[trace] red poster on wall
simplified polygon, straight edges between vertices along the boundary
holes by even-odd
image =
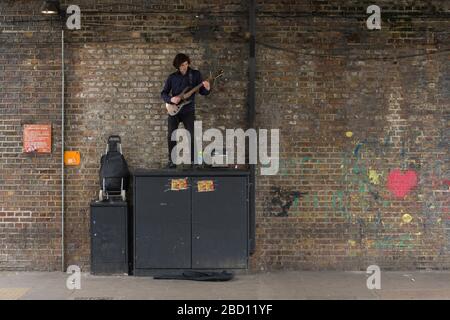
[[[51,153],[51,124],[25,124],[23,131],[23,152],[28,153]]]

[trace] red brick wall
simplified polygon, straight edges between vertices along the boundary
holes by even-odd
[[[259,269],[273,268],[328,269],[364,269],[371,264],[393,269],[422,268],[449,268],[448,207],[448,166],[449,110],[448,53],[432,54],[448,48],[448,15],[444,18],[442,2],[384,1],[286,1],[284,5],[277,1],[263,1],[260,6],[258,38],[258,73],[257,94],[258,124],[263,127],[281,128],[281,173],[272,177],[258,177],[257,226],[257,252],[253,265]],[[411,176],[417,175],[418,185],[402,198],[396,198],[387,188],[389,175],[394,169],[409,170]],[[381,31],[369,31],[366,27],[366,7],[373,3],[381,6],[383,19]],[[430,55],[386,60],[377,57],[409,56],[426,52]],[[293,16],[290,12],[316,12],[315,17],[304,15]],[[308,193],[299,199],[294,192]],[[408,176],[399,176],[400,181]]]
[[[280,172],[275,176],[257,176],[257,227],[256,252],[251,261],[252,270],[279,269],[365,269],[370,263],[393,269],[449,268],[448,171],[448,53],[440,52],[448,47],[448,9],[439,1],[378,1],[383,14],[382,31],[368,31],[365,24],[368,1],[306,1],[258,1],[257,36],[257,127],[281,129]],[[204,73],[222,68],[226,76],[218,82],[210,96],[197,98],[197,118],[204,121],[203,127],[245,128],[248,42],[244,38],[248,22],[245,1],[185,1],[172,4],[166,1],[128,1],[134,5],[116,5],[122,1],[84,1],[71,2],[82,9],[82,31],[66,31],[66,127],[66,150],[81,151],[81,166],[65,169],[66,198],[65,241],[66,264],[79,264],[83,270],[89,270],[89,202],[97,196],[99,159],[109,134],[121,134],[125,155],[131,167],[160,168],[166,161],[166,116],[159,96],[165,77],[173,70],[171,62],[176,52],[183,51],[191,56],[194,66]],[[26,269],[55,270],[60,268],[60,80],[60,36],[57,22],[37,21],[40,1],[26,1],[31,10],[24,13],[22,1],[6,1],[1,4],[0,27],[15,33],[0,33],[4,45],[0,46],[0,196],[0,269]],[[53,126],[53,152],[51,156],[27,157],[21,153],[22,123],[51,122]],[[411,170],[419,182],[404,198],[395,198],[387,187],[388,175],[394,169]],[[427,56],[380,60],[378,57],[407,56],[430,52]],[[298,198],[297,192],[307,193]]]
[[[0,33],[0,270],[54,270],[60,268],[61,248],[61,195],[61,114],[60,110],[61,92],[61,83],[60,34],[47,22],[28,22],[32,13],[37,15],[39,7],[32,3],[27,8],[26,15],[20,3],[12,1],[3,1],[0,5],[0,21],[2,33]],[[51,123],[52,127],[52,153],[47,155],[23,155],[22,150],[23,124]]]
[[[155,6],[135,7],[147,12],[158,11],[144,15],[127,15],[92,13],[83,20],[83,30],[68,33],[68,56],[67,140],[66,149],[80,150],[82,157],[82,166],[67,169],[67,247],[68,263],[89,266],[89,201],[97,196],[99,160],[104,151],[107,137],[112,134],[119,134],[122,138],[123,151],[131,168],[143,167],[150,168],[160,168],[167,163],[167,116],[160,95],[166,77],[174,71],[172,64],[173,57],[179,52],[185,52],[190,56],[194,67],[199,69],[205,76],[221,68],[226,70],[226,75],[218,81],[213,93],[207,97],[197,97],[196,114],[198,120],[202,120],[204,128],[222,126],[228,128],[245,126],[246,67],[247,47],[244,41],[234,41],[234,34],[246,28],[246,21],[235,18],[218,17],[213,22],[205,15],[198,14],[198,18],[190,11],[195,4],[158,6],[158,2],[152,2]],[[99,27],[94,24],[101,19],[103,24],[116,26]],[[120,27],[117,25],[129,25],[134,23],[145,27]],[[129,6],[125,10],[135,10]]]

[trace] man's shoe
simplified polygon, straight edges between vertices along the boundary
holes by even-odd
[[[176,164],[175,164],[171,161],[170,160],[166,166],[166,168],[171,169],[172,169],[176,168]]]

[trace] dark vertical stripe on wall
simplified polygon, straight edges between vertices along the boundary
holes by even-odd
[[[256,5],[255,0],[251,0],[249,6],[249,30],[250,34],[249,49],[249,60],[248,67],[249,65],[248,76],[249,80],[248,87],[248,127],[253,128],[255,124],[255,96],[256,64],[256,43],[255,39],[256,25]],[[249,198],[250,228],[249,226],[250,240],[250,254],[253,254],[255,250],[255,165],[250,165],[250,175]]]

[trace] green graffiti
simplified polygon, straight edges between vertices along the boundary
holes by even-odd
[[[318,198],[315,194],[314,197],[314,208],[318,208],[319,206],[318,202]]]
[[[341,212],[348,222],[351,221],[351,214],[349,213],[344,201],[344,192],[342,191],[338,191],[333,194],[332,199],[332,205],[334,210],[340,212]]]
[[[344,206],[344,196],[343,191],[337,191],[337,192],[333,194],[332,201],[333,209],[336,210],[342,210]],[[341,205],[338,208],[337,201],[339,201]]]
[[[362,181],[360,181],[359,192],[363,194],[366,192],[366,184]]]
[[[401,248],[411,249],[413,247],[411,241],[414,239],[408,234],[404,234],[400,236],[399,241],[400,239],[398,246]],[[406,245],[405,242],[408,242]]]
[[[389,236],[384,237],[382,240],[379,240],[375,241],[373,248],[378,249],[393,249],[397,248],[406,249],[411,249],[413,248],[413,244],[411,242],[413,239],[411,235],[409,234],[403,234],[398,237],[398,239],[395,239]]]
[[[356,164],[355,164],[352,169],[352,173],[355,174],[360,174],[361,172],[359,166]]]
[[[299,203],[299,197],[296,196],[294,199],[293,206],[293,208],[297,208],[297,207]]]

